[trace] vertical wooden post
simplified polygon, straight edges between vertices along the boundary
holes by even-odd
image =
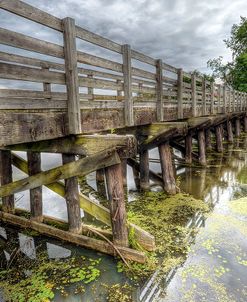
[[[12,182],[13,181],[12,176],[12,165],[11,152],[7,150],[0,150],[0,171],[1,185],[5,185]],[[14,195],[10,195],[2,198],[2,208],[4,212],[13,213],[14,213],[15,209],[14,208]]]
[[[93,95],[94,93],[94,89],[91,87],[89,87],[87,88],[88,92],[89,95]],[[93,79],[93,75],[90,74],[88,75],[87,76],[88,79]]]
[[[96,171],[96,184],[98,193],[101,194],[101,195],[106,197],[105,181],[104,174],[105,176],[105,172],[104,169],[100,169]]]
[[[238,118],[236,118],[235,123],[235,133],[236,137],[239,137],[241,132],[241,130],[240,119]]]
[[[140,189],[140,174],[138,170],[133,167],[132,166],[133,175],[136,188],[139,192]]]
[[[244,119],[244,132],[247,132],[247,117],[245,114]]]
[[[222,133],[222,129],[221,125],[217,125],[215,128],[216,142],[216,151],[220,153],[223,152],[223,142]]]
[[[177,95],[178,107],[178,119],[182,119],[183,117],[183,71],[182,69],[178,69],[178,79],[177,83],[178,89]]]
[[[214,82],[211,82],[211,107],[210,112],[212,115],[215,114],[214,105],[215,99],[215,95],[214,97],[215,93],[215,86]]]
[[[223,88],[223,113],[225,114],[227,112],[226,109],[227,98],[226,85],[224,85]]]
[[[206,129],[205,132],[205,138],[206,150],[211,150],[212,148],[211,134],[211,130],[210,129]]]
[[[203,77],[202,80],[202,107],[203,105],[202,110],[203,116],[207,115],[207,110],[206,95],[207,83],[205,77]]]
[[[117,89],[119,90],[117,90],[117,95],[118,97],[122,96],[122,90]],[[121,80],[117,80],[116,82],[117,84],[121,84],[122,83]]]
[[[192,115],[193,117],[197,116],[197,99],[196,82],[196,75],[197,74],[193,73],[191,75],[191,91],[192,107]]]
[[[81,115],[80,110],[79,87],[78,79],[77,60],[76,40],[75,25],[75,21],[70,18],[63,19],[64,35],[64,44],[65,66],[66,81],[68,100],[68,116],[69,130],[69,134],[77,134],[81,132]]]
[[[190,132],[185,136],[185,162],[189,164],[193,163],[192,162],[192,136]]]
[[[128,246],[128,234],[126,220],[126,213],[124,195],[123,183],[122,174],[122,169],[121,164],[116,164],[105,169],[109,200],[110,202],[110,210],[112,227],[113,239],[114,244],[122,246]]]
[[[143,150],[139,153],[140,161],[140,189],[143,191],[148,191],[149,189],[149,155],[148,150]]]
[[[218,112],[216,113],[221,113],[221,85],[218,85]]]
[[[139,83],[138,88],[139,86],[139,92],[138,96],[141,98],[143,98],[143,83]]]
[[[229,143],[233,143],[233,137],[232,124],[231,120],[227,120],[226,125],[227,123],[227,138]]]
[[[205,143],[205,134],[204,130],[199,130],[198,133],[198,147],[199,163],[202,165],[206,165],[206,160]]]
[[[160,122],[164,120],[164,116],[163,99],[163,70],[162,59],[161,61],[160,59],[156,61],[156,85],[157,103],[157,107],[156,111],[157,117],[157,121]]]
[[[126,44],[122,46],[123,58],[123,68],[124,84],[123,82],[124,89],[124,93],[125,103],[124,101],[125,107],[125,124],[126,126],[130,126],[134,125],[134,114],[133,107],[132,86],[132,78],[131,57],[131,50],[130,45]]]
[[[174,171],[173,167],[172,160],[171,152],[169,142],[165,142],[165,143],[159,146],[159,150],[161,166],[162,174],[163,179],[164,189],[167,193],[172,195],[175,194],[176,194],[176,183],[174,175]]]
[[[79,194],[79,190],[77,177],[70,177],[72,178],[65,179],[65,197],[67,206],[68,218],[69,227],[69,231],[75,233],[80,233],[81,231],[81,223],[82,225],[80,209]],[[63,164],[66,164],[75,161],[75,156],[70,154],[62,154],[62,158]]]
[[[122,172],[123,178],[123,186],[125,186],[126,188],[127,184],[127,159],[121,159]]]
[[[41,222],[43,221],[43,214],[42,195],[42,186],[38,187],[30,190],[30,199],[31,219],[32,219],[36,221]],[[28,173],[30,176],[41,172],[41,154],[38,152],[27,151],[28,167]]]

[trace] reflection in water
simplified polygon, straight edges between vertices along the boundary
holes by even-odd
[[[178,302],[207,301],[247,301],[244,292],[245,288],[240,286],[246,274],[246,266],[240,263],[246,264],[246,259],[243,251],[247,249],[246,236],[239,233],[235,220],[229,216],[221,216],[229,214],[228,202],[239,196],[247,196],[247,137],[242,140],[237,140],[235,146],[229,146],[223,154],[213,153],[208,157],[208,168],[203,168],[198,166],[188,167],[177,161],[176,170],[177,179],[182,192],[188,193],[199,199],[203,199],[208,203],[214,205],[214,212],[206,221],[199,212],[188,222],[187,228],[205,226],[197,237],[193,250],[182,268],[174,269],[158,283],[156,279],[158,271],[148,280],[145,285],[136,291],[134,300],[143,302],[154,301]],[[50,259],[65,259],[79,255],[87,255],[91,257],[101,257],[102,261],[100,265],[101,275],[94,285],[94,292],[88,284],[85,295],[75,295],[72,289],[67,298],[57,294],[54,301],[95,301],[97,292],[98,301],[106,301],[106,294],[102,287],[102,283],[112,284],[123,283],[127,281],[123,274],[117,273],[116,262],[110,257],[62,243],[58,241],[41,237],[33,237],[16,229],[8,227],[2,224],[0,228],[0,267],[9,266],[17,250],[24,257],[31,260],[36,259],[39,252],[45,252]],[[49,200],[45,205],[45,213],[66,219],[66,208],[64,202],[54,195],[47,189],[44,200]],[[128,180],[129,200],[132,200],[139,194],[135,192],[135,184],[131,169],[128,168]],[[29,207],[28,195],[26,192],[24,197],[19,196],[18,205],[24,207]],[[160,164],[155,160],[150,163],[150,168],[160,174]],[[90,174],[87,182],[95,188],[95,174]],[[47,156],[45,163],[47,168],[51,168],[52,157]],[[157,158],[157,149],[150,152],[150,158]],[[219,231],[219,236],[215,236],[215,229]],[[153,190],[159,190],[158,186],[153,186]],[[231,242],[226,248],[225,241]],[[230,267],[231,272],[224,271]],[[168,295],[163,296],[165,290]],[[235,262],[237,256],[241,257]],[[221,218],[227,217],[227,221]],[[231,229],[227,228],[230,223]],[[56,164],[59,164],[59,157]],[[220,277],[215,278],[215,274]],[[220,279],[220,284],[216,285]],[[202,294],[207,291],[207,295]],[[230,264],[227,268],[226,263]]]

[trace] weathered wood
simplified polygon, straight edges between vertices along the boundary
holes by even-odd
[[[80,199],[80,207],[85,211],[94,217],[98,220],[104,223],[109,226],[111,226],[110,213],[109,209],[106,208],[98,203],[91,200],[84,195],[80,193],[79,195]],[[134,230],[136,237],[137,242],[145,249],[152,252],[155,248],[155,244],[154,237],[147,232],[143,230],[139,227],[131,223],[128,223],[128,228]],[[13,165],[14,165],[19,169],[28,175],[28,167],[27,162],[20,157],[16,155],[12,154]],[[56,193],[65,198],[65,191],[64,184],[60,182],[56,182],[45,186],[51,190]]]
[[[192,108],[192,116],[196,117],[197,115],[197,98],[196,81],[196,73],[193,73],[191,76],[191,92]]]
[[[123,50],[123,65],[124,85],[124,89],[125,103],[124,101],[125,109],[124,113],[125,115],[125,124],[126,126],[130,126],[134,125],[133,101],[132,96],[132,79],[131,58],[131,50],[129,45],[123,45],[122,52]]]
[[[176,106],[178,106],[177,110],[178,115],[178,119],[182,119],[183,117],[183,71],[182,69],[178,69],[178,80],[177,87],[178,85],[178,90],[177,94],[178,93],[177,97],[178,101],[178,105]]]
[[[39,99],[35,99],[15,98],[4,98],[0,97],[0,110],[17,110],[21,111],[22,110],[65,110],[67,107],[67,102],[62,100]]]
[[[127,159],[125,158],[123,159],[121,159],[122,174],[123,178],[123,186],[126,187],[127,185]]]
[[[162,64],[162,60],[157,60],[156,63],[156,79],[157,83],[156,86],[157,104],[157,121],[160,122],[164,120],[164,116],[163,101],[163,75]]]
[[[75,27],[75,21],[70,18],[66,18],[63,20],[64,36],[64,50],[65,62],[66,78],[66,82],[68,98],[68,125],[70,134],[77,134],[81,132],[81,116],[80,111],[79,88],[78,78],[77,61],[76,38]]]
[[[204,76],[202,79],[202,113],[203,115],[207,115],[207,107],[206,100],[207,102],[206,98],[207,82]]]
[[[0,150],[0,174],[1,186],[3,186],[12,182],[13,181],[12,176],[12,166],[11,153],[10,151]],[[6,196],[2,198],[2,207],[4,212],[14,213],[14,195],[12,194],[7,194]]]
[[[149,181],[149,155],[148,150],[144,150],[139,153],[140,163],[140,189],[143,191],[148,191],[150,186]]]
[[[125,203],[123,186],[122,171],[121,164],[117,164],[112,166],[105,169],[106,178],[108,193],[110,213],[111,213],[112,230],[113,236],[113,242],[118,245],[123,246],[128,246],[128,234],[127,227]]]
[[[38,187],[30,190],[30,201],[31,219],[33,219],[39,222],[43,222],[43,214],[42,193],[42,186]],[[38,152],[27,151],[28,167],[28,174],[31,176],[41,172],[41,154]]]
[[[80,209],[79,194],[78,181],[77,177],[73,177],[65,179],[65,198],[67,206],[68,221],[69,225],[69,230],[70,232],[79,234],[81,231],[81,216]],[[62,160],[64,165],[75,161],[75,156],[73,155],[66,154],[62,154]]]
[[[227,139],[229,143],[233,143],[233,135],[232,126],[232,122],[229,118],[229,121],[228,119],[226,123],[227,127]]]
[[[176,194],[176,183],[174,175],[174,171],[172,161],[171,152],[169,142],[167,142],[159,146],[159,150],[161,166],[163,181],[164,186],[164,190],[169,194]]]
[[[185,156],[186,152],[186,148],[182,145],[179,143],[175,141],[170,141],[170,144],[171,146],[179,151]],[[198,154],[197,154],[194,152],[192,152],[192,158],[193,160],[198,161]]]
[[[225,114],[227,111],[227,89],[225,84],[223,87],[223,113]]]
[[[211,150],[212,148],[212,142],[211,131],[210,129],[206,129],[205,132],[205,140],[206,150]]]
[[[216,142],[216,151],[220,153],[223,152],[223,144],[222,129],[221,125],[217,125],[215,128]]]
[[[34,221],[21,217],[0,211],[0,220],[5,221],[24,228],[30,228],[43,234],[60,239],[64,241],[67,241],[74,244],[101,252],[107,254],[115,256],[119,255],[116,252],[116,251],[112,245],[107,242],[100,240],[84,236],[85,235],[74,234],[70,232],[58,229],[58,228]],[[121,246],[117,246],[117,248],[120,252],[122,256],[126,259],[143,263],[145,262],[146,258],[145,253],[138,251],[125,247]]]
[[[132,167],[133,177],[134,181],[137,191],[140,191],[140,174],[138,170],[134,167]]]
[[[215,85],[213,81],[211,83],[211,90],[210,88],[211,92],[210,90],[211,95],[210,98],[211,102],[210,109],[211,107],[210,112],[212,115],[215,113],[215,104],[214,106],[215,98]]]
[[[106,197],[107,195],[106,196],[105,180],[105,173],[104,169],[100,169],[96,171],[96,184],[98,193],[101,194],[101,195]]]
[[[244,132],[247,132],[247,117],[245,114],[244,119]]]
[[[189,164],[193,163],[192,162],[192,137],[191,133],[188,133],[185,137],[185,162]]]
[[[83,176],[98,169],[104,168],[108,166],[114,165],[120,163],[120,159],[115,151],[106,151],[101,153],[72,162],[59,167],[48,170],[29,177],[11,183],[0,187],[0,197],[2,197],[29,189],[37,188],[42,185],[50,184],[59,180],[66,179],[76,176]]]
[[[240,120],[241,119],[237,118],[235,120],[235,136],[238,137],[240,136],[241,132],[241,127]]]
[[[206,160],[205,143],[205,134],[204,130],[199,130],[198,133],[198,148],[199,158],[199,162],[200,164],[205,166],[206,164]]]

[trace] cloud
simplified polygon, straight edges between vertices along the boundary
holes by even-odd
[[[57,0],[45,0],[41,1],[31,0],[25,0],[30,4],[38,7],[48,12],[61,18],[69,16],[75,18],[78,25],[122,44],[126,43],[130,44],[133,48],[149,55],[155,58],[161,58],[166,62],[178,67],[182,67],[186,70],[190,70],[197,69],[203,71],[207,70],[206,63],[208,59],[217,57],[222,54],[226,59],[230,59],[230,52],[226,49],[222,40],[228,37],[233,23],[238,23],[240,14],[246,9],[246,4],[244,0],[203,0],[199,1],[191,0],[103,0],[66,0],[58,2]],[[0,11],[1,26],[5,27],[28,34],[31,32],[37,37],[58,43],[61,41],[61,37],[52,30],[48,31],[41,30],[42,27],[25,22],[13,15]]]

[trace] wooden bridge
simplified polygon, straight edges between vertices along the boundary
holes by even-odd
[[[15,14],[17,19],[26,22],[31,30],[34,23],[41,25],[44,31],[52,32],[54,39],[62,44],[57,44],[0,27],[0,43],[4,51],[0,51],[0,77],[3,82],[0,91],[0,164],[2,208],[0,212],[0,219],[24,227],[30,227],[42,233],[106,253],[141,262],[145,262],[145,254],[129,247],[128,235],[130,230],[135,231],[136,240],[148,251],[155,249],[154,237],[137,226],[129,223],[126,216],[124,190],[127,163],[133,168],[137,187],[141,190],[149,190],[150,180],[162,185],[169,194],[175,194],[177,190],[173,169],[173,157],[172,148],[179,150],[183,155],[185,162],[190,163],[194,160],[206,166],[206,149],[211,147],[211,133],[215,134],[217,152],[223,152],[222,141],[225,135],[228,141],[232,142],[234,133],[238,137],[242,129],[247,132],[247,94],[233,90],[225,85],[217,85],[194,73],[189,73],[134,50],[128,45],[121,45],[75,25],[75,20],[70,18],[60,19],[18,0],[0,0],[0,8],[7,14]],[[44,185],[67,200],[68,222],[59,222],[62,228],[52,226],[54,218],[44,216],[42,209],[42,185]],[[106,181],[109,206],[105,207],[80,193],[78,189],[78,177],[86,175],[92,171],[96,171],[98,183]],[[41,152],[62,153],[63,166],[46,171],[41,170]],[[23,215],[23,210],[16,209],[14,194],[26,190],[30,190],[31,213]],[[81,224],[80,208],[111,228],[111,232]],[[158,175],[149,169],[148,150],[159,147],[162,176]],[[12,164],[29,176],[19,181],[13,181],[12,172]],[[192,138],[198,139],[198,153],[192,150]],[[18,156],[14,151],[27,151],[27,161]]]

